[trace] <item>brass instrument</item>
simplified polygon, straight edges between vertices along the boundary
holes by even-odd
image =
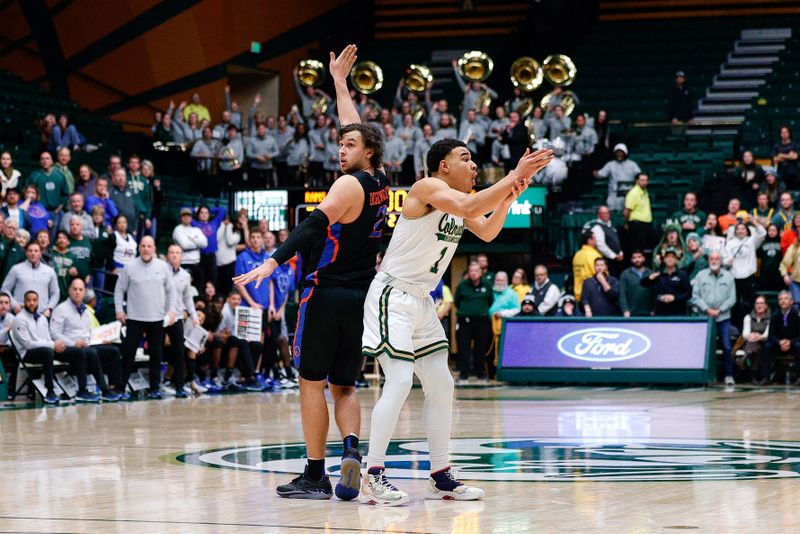
[[[535,59],[526,56],[518,59],[512,64],[510,71],[510,78],[513,86],[526,93],[534,91],[540,87],[543,81],[543,70],[540,64]]]
[[[403,81],[408,90],[419,95],[424,93],[427,89],[428,85],[433,81],[433,77],[429,68],[423,65],[411,64],[404,71]],[[425,114],[425,106],[421,104],[417,103],[417,107],[413,112],[414,121],[420,121]]]
[[[241,168],[241,163],[236,157],[236,155],[230,146],[227,144],[223,150],[223,153],[227,152],[227,154],[231,158],[225,158],[232,166],[232,170],[237,170]]]
[[[302,59],[297,66],[297,78],[301,86],[306,87],[312,87],[316,88],[322,85],[326,76],[326,72],[324,66],[320,61],[313,59]],[[329,103],[327,97],[318,94],[311,108],[315,111],[319,110],[324,115],[327,111]]]
[[[312,106],[312,111],[319,111],[323,116],[327,112],[329,104],[328,100],[324,95],[319,95],[315,100]]]
[[[458,61],[459,74],[467,82],[483,82],[491,75],[494,66],[493,61],[486,53],[479,51],[468,51]],[[483,106],[490,106],[492,97],[488,91],[483,91],[476,104],[476,111],[480,111]]]
[[[413,93],[420,94],[424,93],[429,83],[433,81],[432,73],[428,67],[422,65],[410,64],[405,70],[403,80],[406,87]]]
[[[573,83],[577,74],[577,69],[570,57],[563,54],[551,54],[543,61],[542,68],[545,79],[553,85],[560,87],[566,87]],[[574,93],[570,91],[562,91],[560,105],[564,112],[565,116],[569,116],[574,110],[577,104],[577,99]],[[551,92],[544,96],[540,103],[543,109],[547,109],[553,93]]]
[[[542,68],[544,77],[554,86],[567,86],[573,83],[577,74],[577,69],[570,57],[562,54],[551,54],[543,61]]]
[[[458,61],[458,65],[461,76],[469,82],[480,82],[484,81],[491,75],[493,68],[493,61],[486,53],[478,51],[468,51]]]
[[[413,113],[413,118],[415,122],[419,122],[426,114],[426,110],[424,105],[421,105],[419,103],[416,109]]]
[[[319,87],[323,82],[326,76],[326,72],[322,62],[314,59],[302,59],[297,66],[297,72],[298,82],[305,87]]]
[[[526,56],[518,59],[512,64],[510,71],[510,78],[513,86],[519,88],[522,92],[527,93],[534,91],[540,87],[543,81],[543,71],[541,66],[535,59]],[[533,99],[528,95],[515,110],[523,119],[531,114],[535,106]]]
[[[364,94],[371,94],[376,92],[382,87],[384,80],[382,69],[375,63],[371,61],[362,61],[353,66],[350,75],[351,80],[356,90]]]
[[[562,91],[561,96],[561,100],[559,104],[562,108],[565,116],[569,116],[574,110],[577,104],[577,99],[572,91],[566,90],[568,91]],[[540,105],[543,109],[547,109],[550,100],[554,93],[549,91],[540,101]]]

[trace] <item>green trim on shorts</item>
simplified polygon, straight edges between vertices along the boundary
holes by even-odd
[[[433,354],[443,349],[449,350],[449,344],[446,340],[442,340],[428,345],[419,349],[415,353],[415,359],[421,358],[425,356]]]
[[[385,353],[391,358],[409,360],[413,361],[414,357],[413,353],[396,349],[387,342],[383,341],[377,348],[362,347],[362,355],[376,358]]]
[[[382,292],[379,302],[379,334],[381,343],[385,342],[388,344],[389,337],[388,326],[388,302],[392,287],[387,285]]]

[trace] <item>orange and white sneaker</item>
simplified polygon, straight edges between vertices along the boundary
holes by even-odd
[[[425,499],[446,500],[471,501],[483,499],[485,493],[483,489],[469,486],[459,481],[450,466],[436,472],[430,474]]]

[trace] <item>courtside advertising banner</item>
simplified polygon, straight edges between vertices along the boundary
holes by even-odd
[[[513,319],[505,321],[501,344],[500,368],[505,372],[506,379],[516,376],[513,371],[533,371],[524,375],[530,380],[536,378],[536,371],[582,371],[581,375],[566,373],[571,379],[582,378],[589,382],[610,371],[641,371],[649,374],[636,373],[636,377],[655,382],[660,381],[659,377],[671,376],[675,373],[660,375],[662,371],[687,371],[704,373],[709,369],[710,323],[705,318],[665,320],[607,320],[541,319]],[[558,375],[546,374],[539,376],[552,378]],[[616,373],[616,377],[623,379],[627,375]]]

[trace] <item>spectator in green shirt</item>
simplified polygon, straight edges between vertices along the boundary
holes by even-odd
[[[36,185],[40,193],[40,201],[51,214],[56,214],[60,214],[66,202],[69,195],[69,187],[66,179],[61,171],[53,167],[53,159],[49,152],[42,152],[40,159],[40,168],[33,172],[30,176],[27,183],[31,185]],[[53,216],[58,220],[58,215]]]
[[[490,271],[489,266],[489,262],[488,257],[485,253],[481,253],[476,256],[475,261],[480,265],[483,279],[490,287],[494,285],[495,272]]]
[[[75,191],[75,178],[68,166],[71,160],[71,153],[69,148],[63,147],[58,150],[57,157],[57,161],[54,166],[58,170],[64,175],[68,185],[68,190],[70,194]]]
[[[685,193],[683,200],[683,208],[673,213],[667,224],[675,224],[679,226],[684,237],[690,232],[694,232],[703,227],[706,220],[706,214],[697,208],[697,194],[692,191]]]
[[[480,383],[486,383],[487,369],[487,363],[486,358],[491,340],[491,327],[489,311],[493,301],[493,294],[492,285],[486,282],[481,265],[475,261],[469,264],[468,273],[468,278],[460,283],[454,296],[454,302],[457,309],[458,325],[457,329],[458,351],[458,364],[460,375],[458,383],[462,385],[467,384],[470,374],[475,375]]]
[[[68,288],[72,279],[78,277],[78,272],[75,266],[77,260],[74,255],[70,250],[70,238],[66,231],[57,231],[56,240],[56,244],[52,251],[52,266],[56,273],[60,293],[59,301],[65,300],[68,296]]]
[[[138,221],[130,221],[139,236],[150,235],[151,222],[153,207],[153,190],[149,180],[144,175],[141,170],[141,161],[138,155],[134,154],[129,157],[128,164],[128,172],[127,183],[134,195],[135,204],[138,217]]]
[[[78,217],[71,217],[69,225],[69,250],[76,258],[75,266],[77,270],[77,276],[82,279],[88,284],[88,280],[90,272],[92,253],[92,245],[89,239],[83,235],[83,221]]]
[[[26,259],[25,252],[19,244],[16,238],[18,228],[18,224],[16,220],[10,219],[5,221],[2,238],[0,236],[0,242],[3,242],[5,250],[2,260],[2,270],[0,280],[5,280],[8,273],[13,266],[20,263]]]
[[[687,247],[685,261],[684,265],[682,269],[689,277],[690,281],[694,279],[700,271],[708,267],[707,255],[705,250],[702,246],[699,234],[692,232],[687,235]]]
[[[646,287],[641,285],[641,280],[648,277],[652,272],[644,266],[645,256],[641,250],[634,250],[631,259],[632,266],[625,270],[620,277],[620,286],[619,303],[624,317],[650,316],[654,314],[655,292],[654,287]]]

